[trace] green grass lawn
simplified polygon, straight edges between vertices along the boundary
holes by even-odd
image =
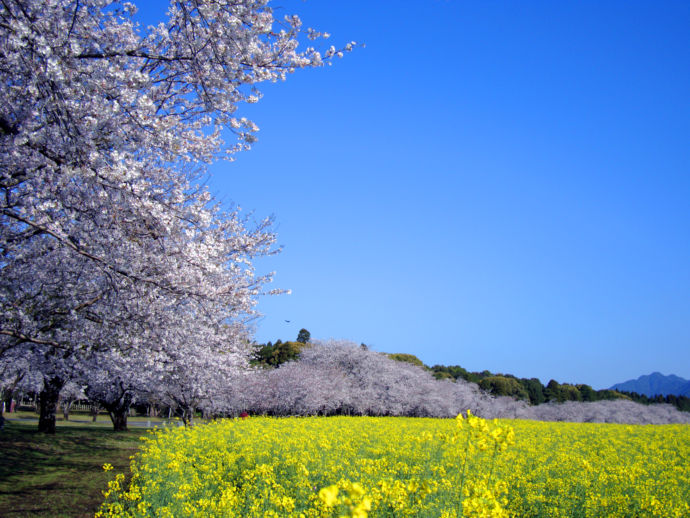
[[[68,421],[65,421],[60,411],[56,416],[57,426],[100,427],[112,427],[112,421],[107,413],[102,412],[97,416],[97,420],[94,422],[90,414],[82,412],[74,412],[70,413]],[[141,426],[147,427],[160,426],[167,424],[180,424],[181,420],[177,417],[170,418],[164,417],[128,416],[128,423],[131,427],[137,429]],[[3,414],[5,418],[11,421],[21,421],[25,422],[32,421],[34,425],[37,423],[39,415],[34,411],[21,410],[16,412]]]
[[[117,472],[128,473],[129,457],[135,453],[141,442],[138,438],[146,433],[146,429],[133,427],[130,431],[117,433],[105,426],[110,422],[107,416],[101,416],[100,422],[92,424],[58,421],[56,435],[38,434],[36,422],[7,421],[0,433],[0,516],[5,518],[32,517],[80,517],[93,516],[103,499],[102,493],[113,474],[102,471],[102,465],[107,462],[112,464]]]

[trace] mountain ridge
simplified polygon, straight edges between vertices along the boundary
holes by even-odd
[[[658,395],[667,396],[667,395],[686,396],[690,396],[690,380],[671,374],[668,376],[656,371],[647,375],[643,375],[636,379],[628,380],[614,385],[609,389],[628,392],[633,392],[650,397]]]

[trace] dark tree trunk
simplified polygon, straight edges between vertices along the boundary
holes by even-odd
[[[15,405],[12,404],[17,403],[13,398],[16,388],[19,384],[25,377],[26,373],[22,373],[14,377],[13,382],[6,386],[2,392],[4,399],[4,406],[5,412],[11,413],[15,411]]]
[[[12,412],[12,400],[13,400],[11,391],[10,393],[9,391],[4,399],[4,406],[5,412],[10,413]]]
[[[148,405],[147,410],[147,416],[150,417],[158,417],[159,413],[159,409],[154,405]]]
[[[108,411],[115,431],[127,431],[127,419],[129,411],[133,401],[131,393],[125,392],[117,401],[104,405]]]
[[[60,391],[66,382],[58,376],[44,379],[44,385],[39,397],[40,412],[38,426],[38,431],[44,433],[51,434],[55,434],[56,428],[56,414]]]
[[[127,431],[127,426],[128,408],[126,409],[118,409],[115,411],[110,411],[109,414],[114,427],[114,431]]]
[[[71,401],[63,402],[63,416],[65,421],[69,421],[69,415],[73,401],[69,400]]]
[[[183,406],[181,409],[181,418],[185,427],[188,426],[193,425],[194,412],[194,408],[187,406]]]
[[[91,405],[90,410],[90,414],[92,417],[92,422],[96,422],[100,409],[100,407],[98,403],[92,400],[90,402]]]

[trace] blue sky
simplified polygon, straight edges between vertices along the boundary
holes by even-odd
[[[299,13],[306,25],[330,32],[335,46],[354,40],[367,44],[326,68],[296,72],[287,82],[263,87],[264,99],[241,110],[261,127],[258,144],[232,162],[212,165],[210,187],[218,197],[263,217],[273,213],[282,254],[259,262],[259,269],[276,270],[275,287],[292,289],[292,295],[261,299],[259,308],[265,316],[255,323],[257,341],[294,339],[304,326],[317,338],[344,338],[368,344],[378,351],[414,353],[428,364],[459,364],[466,368],[588,384],[598,389],[654,371],[690,378],[690,30],[689,2],[520,2],[432,0],[426,2],[289,0],[274,3],[277,13]]]

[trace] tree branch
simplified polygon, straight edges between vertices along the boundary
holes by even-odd
[[[0,329],[0,335],[4,335],[12,337],[17,339],[21,343],[28,342],[40,345],[48,345],[60,349],[66,349],[64,346],[55,341],[51,340],[46,340],[34,337],[12,330],[4,329]],[[11,347],[9,346],[4,349],[5,351]]]

